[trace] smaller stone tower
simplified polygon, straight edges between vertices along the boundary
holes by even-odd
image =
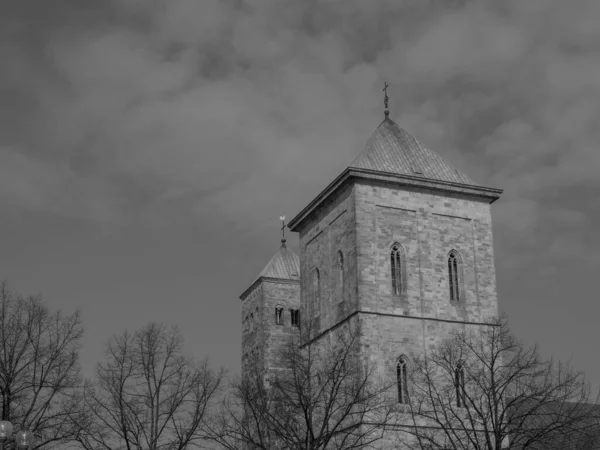
[[[254,363],[260,371],[280,368],[278,357],[282,348],[298,333],[300,321],[300,265],[298,255],[287,247],[285,239],[282,239],[280,248],[250,286],[240,297],[242,304],[242,375],[251,370]]]

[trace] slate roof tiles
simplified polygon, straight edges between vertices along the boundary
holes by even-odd
[[[367,142],[363,150],[350,165],[349,168],[365,169],[373,171],[426,178],[428,179],[477,186],[475,182],[428,148],[411,135],[397,125],[393,120],[386,117]]]
[[[260,273],[257,278],[258,279],[262,277],[290,280],[299,280],[300,268],[300,263],[298,255],[286,246],[284,241],[277,252],[273,256],[268,263]]]

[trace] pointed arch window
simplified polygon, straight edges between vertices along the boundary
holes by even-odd
[[[397,360],[396,368],[397,386],[398,403],[404,404],[408,403],[408,366],[406,357],[402,356]]]
[[[313,274],[313,303],[312,314],[313,316],[317,314],[319,310],[320,304],[321,287],[320,272],[318,268],[315,268]]]
[[[344,263],[344,259],[343,254],[340,249],[340,251],[338,251],[338,278],[340,298],[340,301],[343,301],[345,298],[345,280]]]
[[[465,407],[465,376],[464,363],[460,362],[456,365],[454,376],[455,380],[456,399],[456,403],[457,407]]]
[[[402,247],[399,243],[394,243],[391,248],[390,258],[391,260],[392,293],[395,296],[400,296],[404,291],[406,287],[406,278],[404,251]]]
[[[283,308],[281,305],[277,305],[275,309],[275,319],[276,325],[283,325]]]
[[[449,280],[450,300],[453,301],[460,301],[461,294],[460,283],[460,279],[461,261],[460,256],[457,251],[453,250],[448,254],[448,276]]]

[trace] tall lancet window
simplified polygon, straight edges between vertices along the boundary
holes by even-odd
[[[461,264],[460,255],[453,249],[448,256],[448,275],[449,279],[450,301],[460,301],[460,276]]]
[[[392,292],[393,296],[400,296],[406,287],[404,254],[403,248],[398,243],[394,243],[392,246],[390,255],[391,259]]]
[[[345,287],[344,264],[344,258],[342,252],[340,251],[342,250],[338,251],[338,277],[340,301],[344,301],[345,299]]]
[[[320,272],[318,268],[315,268],[313,275],[313,299],[312,316],[314,316],[318,313],[320,305],[321,286],[320,277]]]
[[[465,381],[464,364],[461,362],[459,362],[456,367],[455,372],[455,379],[456,399],[456,403],[457,407],[465,407]]]
[[[397,388],[398,402],[403,404],[408,403],[408,374],[407,376],[408,368],[406,357],[402,356],[397,360],[396,370],[397,380]]]

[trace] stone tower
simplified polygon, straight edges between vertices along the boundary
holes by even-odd
[[[282,239],[281,246],[248,289],[240,297],[242,304],[242,373],[246,373],[250,368],[251,364],[256,364],[258,369],[262,371],[272,368],[276,368],[280,365],[277,360],[281,349],[299,330],[300,288],[300,274],[299,257],[286,244],[285,239]]]
[[[300,284],[303,325],[312,323],[310,340],[318,339],[334,328],[349,321],[358,322],[361,328],[361,349],[383,372],[395,376],[399,358],[411,359],[426,352],[448,333],[451,326],[481,326],[486,317],[497,315],[497,305],[490,205],[500,197],[501,190],[480,186],[399,127],[387,115],[354,161],[289,223],[289,228],[300,235]]]
[[[285,246],[285,242],[251,286],[242,294],[243,340],[242,371],[249,371],[249,362],[256,361],[261,370],[278,367],[277,351],[302,329],[302,339],[318,343],[332,335],[328,332],[348,324],[358,325],[360,332],[359,353],[377,366],[380,373],[391,381],[401,376],[400,368],[409,366],[411,360],[430,351],[455,327],[485,327],[485,320],[498,312],[492,235],[491,204],[500,197],[502,190],[480,186],[403,130],[385,112],[386,116],[354,161],[289,223],[289,229],[299,233],[300,258]],[[301,323],[292,322],[296,308],[300,310]],[[398,401],[403,404],[401,386],[398,382]],[[398,448],[388,434],[389,448]]]

